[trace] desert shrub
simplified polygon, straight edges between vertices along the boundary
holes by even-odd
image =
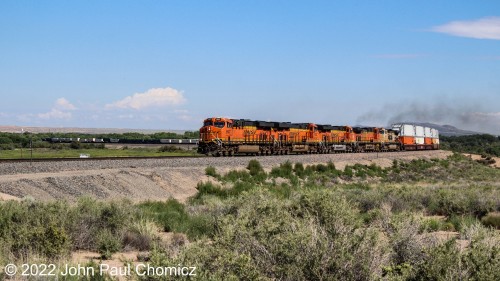
[[[182,149],[175,146],[164,145],[166,146],[162,146],[157,150],[160,152],[175,152],[182,151]]]
[[[270,173],[270,176],[273,177],[291,178],[293,175],[293,168],[291,162],[287,161],[283,163],[281,163],[279,167],[273,167]]]
[[[40,241],[40,249],[37,251],[49,259],[55,259],[59,257],[63,254],[68,254],[69,245],[69,238],[64,228],[55,224],[51,224],[46,226],[41,234]]]
[[[320,173],[324,173],[328,171],[328,167],[326,165],[320,164],[318,164],[314,166],[315,168],[315,170],[316,172],[322,174]]]
[[[330,160],[330,161],[327,162],[327,167],[329,171],[336,171],[336,168],[334,163]]]
[[[112,255],[117,252],[121,249],[121,244],[119,238],[109,230],[107,229],[102,229],[97,235],[96,239],[97,245],[97,249],[99,253],[101,256],[101,258],[107,260],[112,259]]]
[[[190,240],[194,240],[199,239],[206,236],[212,236],[215,231],[215,221],[213,217],[209,215],[192,215],[186,224],[184,229],[179,229],[181,233],[185,233]]]
[[[70,249],[69,239],[67,231],[68,222],[65,217],[61,215],[67,213],[69,209],[69,205],[64,202],[44,203],[27,201],[19,202],[0,202],[0,241],[2,241],[0,251],[4,251],[15,259],[22,259],[26,260],[30,255],[36,255],[50,260],[58,258],[68,253]]]
[[[130,221],[136,209],[128,201],[114,202],[102,202],[86,197],[80,199],[75,207],[68,213],[68,218],[71,222],[70,231],[74,249],[96,250],[97,244],[97,234],[103,230],[107,230],[117,237],[121,237],[126,227],[130,225]]]
[[[190,215],[186,210],[185,206],[174,199],[170,199],[164,202],[147,202],[139,204],[139,207],[145,216],[151,218],[161,226],[163,231],[170,232],[179,232],[186,233],[188,237],[194,239],[202,236],[211,234],[213,231],[213,221],[211,217],[206,215]]]
[[[163,231],[170,232],[176,231],[182,227],[181,225],[188,220],[188,215],[185,210],[185,206],[174,199],[170,199],[164,202],[153,201],[141,203],[138,208],[142,209],[145,215],[152,218],[162,227]]]
[[[484,198],[484,191],[482,191],[478,188],[440,188],[433,192],[433,196],[429,198],[428,208],[430,213],[441,215],[450,216],[454,214],[459,215],[474,215],[478,217],[484,216],[487,212],[493,211],[498,203],[498,200],[494,198]]]
[[[481,222],[486,226],[492,227],[498,229],[500,229],[500,213],[498,212],[493,212],[488,214],[481,219]]]
[[[451,223],[456,231],[461,231],[466,228],[474,224],[478,224],[478,220],[475,216],[469,215],[460,215],[452,214],[447,220],[448,223]]]
[[[70,143],[70,148],[73,149],[80,149],[81,147],[81,146],[80,142],[74,141]]]
[[[231,170],[222,177],[223,180],[226,181],[232,182],[243,181],[249,182],[253,181],[252,177],[250,173],[244,170]],[[256,176],[259,174],[255,174]]]
[[[248,169],[251,176],[255,176],[261,173],[264,173],[264,171],[261,165],[257,160],[253,159],[251,160],[250,160],[246,168]]]
[[[462,265],[464,268],[465,279],[470,280],[500,280],[500,254],[500,240],[495,230],[488,230],[478,224],[469,226],[469,228],[464,230],[465,236],[469,236],[470,245],[462,256]]]
[[[194,197],[194,199],[198,199],[198,200],[202,199],[203,196],[208,195],[213,195],[221,198],[225,198],[228,196],[227,191],[227,189],[223,189],[221,186],[214,183],[210,181],[204,182],[202,181],[197,184],[196,188],[198,192]]]
[[[440,220],[432,218],[433,219],[427,219],[422,222],[422,228],[426,231],[431,231],[429,232],[437,231],[442,229],[442,223]]]
[[[255,184],[248,182],[241,181],[235,183],[232,188],[228,189],[227,190],[227,194],[234,197],[246,191],[248,191],[255,188],[256,187]]]
[[[460,255],[459,250],[456,246],[455,240],[452,239],[443,244],[426,250],[426,257],[416,274],[417,280],[460,280],[462,276],[460,265]]]
[[[355,175],[354,174],[352,167],[348,165],[346,165],[344,169],[343,175],[347,177],[347,178],[351,178]]]
[[[419,235],[420,222],[410,213],[401,213],[389,217],[387,223],[383,225],[385,227],[389,237],[390,244],[393,250],[392,259],[393,264],[400,265],[405,263],[414,264],[419,264],[424,260],[425,256],[423,250],[425,245],[423,240]]]
[[[294,164],[294,166],[293,170],[296,175],[301,178],[304,178],[305,174],[304,173],[305,170],[303,164],[299,162],[298,162]]]
[[[377,243],[381,241],[378,236],[371,232],[354,234],[357,213],[347,201],[329,196],[325,197],[313,192],[301,195],[301,199],[279,199],[267,191],[254,190],[228,202],[234,210],[221,217],[217,223],[217,233],[212,242],[207,244],[201,241],[190,247],[180,254],[180,258],[184,264],[197,264],[202,271],[199,275],[206,279],[216,279],[231,276],[235,279],[256,279],[260,278],[306,280],[326,278],[333,271],[338,277],[349,273],[351,277],[355,270],[345,270],[342,261],[351,261],[353,268],[359,268],[358,274],[370,275],[370,261],[385,259],[374,259],[370,251],[374,249],[381,250]],[[345,239],[356,241],[356,246],[349,247]],[[354,248],[360,255],[355,257],[350,253]],[[336,255],[332,256],[331,248],[336,250]]]
[[[441,226],[441,230],[446,231],[456,231],[456,229],[454,225],[455,224],[453,224],[449,222],[443,222]]]
[[[365,280],[374,279],[381,274],[382,265],[389,262],[387,239],[375,228],[361,228],[362,222],[358,212],[351,202],[321,190],[313,190],[293,191],[294,195],[287,198],[276,197],[273,192],[260,189],[253,189],[249,192],[243,193],[238,197],[230,197],[226,202],[228,211],[218,216],[216,223],[217,234],[212,236],[210,241],[198,240],[179,253],[178,258],[172,259],[166,252],[160,251],[152,254],[151,261],[155,266],[171,264],[188,264],[197,266],[201,272],[196,272],[201,279],[230,279],[253,280],[260,279],[305,280],[336,279],[347,280],[358,279]]]
[[[155,222],[147,218],[142,217],[133,221],[130,227],[128,228],[123,236],[122,243],[126,248],[132,248],[136,249],[140,251],[146,251],[151,249],[152,245],[155,241],[159,239],[158,235],[159,229]]]
[[[221,176],[216,172],[216,168],[212,166],[209,166],[205,168],[205,174],[208,176],[215,177],[213,178],[218,178]]]

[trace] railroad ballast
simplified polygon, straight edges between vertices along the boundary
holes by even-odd
[[[311,123],[274,122],[260,121],[255,121],[244,119],[234,119],[218,117],[206,118],[200,130],[200,138],[198,146],[198,152],[203,154],[217,156],[230,156],[236,154],[259,155],[269,155],[298,153],[330,153],[353,152],[374,152],[439,149],[439,133],[436,129],[409,124],[394,124],[390,129],[375,127],[358,127],[323,125]]]

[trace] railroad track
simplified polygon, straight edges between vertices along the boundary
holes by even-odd
[[[0,163],[7,163],[28,162],[50,162],[73,161],[92,161],[115,160],[133,160],[156,159],[168,159],[191,158],[201,158],[208,157],[203,155],[196,156],[191,156],[135,156],[127,157],[129,156],[123,157],[106,157],[84,158],[43,158],[25,159],[27,158],[19,159],[0,159]]]
[[[0,159],[0,164],[3,163],[41,162],[45,162],[78,161],[93,161],[116,160],[136,160],[159,159],[179,159],[202,158],[211,158],[215,159],[220,158],[248,157],[271,158],[274,156],[281,156],[279,155],[248,155],[240,154],[234,155],[227,157],[216,157],[208,156],[200,154],[201,155],[181,156],[123,156],[109,157],[81,158],[77,157],[57,158],[37,158],[29,159],[25,158],[21,159]],[[327,155],[354,154],[378,154],[382,155],[386,153],[400,153],[405,154],[405,151],[394,151],[390,152],[387,151],[383,152],[354,152],[332,153],[324,154]],[[324,155],[315,153],[309,154],[289,154],[290,156],[297,155],[297,156],[304,155]],[[432,150],[419,150],[423,152]]]

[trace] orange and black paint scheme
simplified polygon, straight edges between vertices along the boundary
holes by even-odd
[[[389,129],[373,127],[355,128],[348,126],[319,125],[311,123],[301,123],[258,121],[243,119],[234,119],[219,117],[212,117],[204,120],[203,126],[200,130],[200,138],[198,148],[199,153],[216,156],[231,156],[236,154],[259,155],[271,155],[297,153],[323,153],[399,151],[404,149],[397,132]]]

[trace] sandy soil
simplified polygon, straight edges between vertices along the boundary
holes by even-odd
[[[20,200],[20,198],[7,194],[3,193],[0,192],[0,201],[5,200]]]
[[[465,153],[462,155],[469,157],[474,160],[478,160],[482,159],[481,156],[481,155]],[[490,166],[498,168],[500,168],[500,158],[498,157],[492,157],[496,162]]]

